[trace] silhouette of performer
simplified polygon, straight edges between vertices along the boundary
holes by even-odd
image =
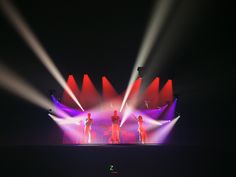
[[[84,135],[85,143],[89,143],[90,145],[91,141],[91,126],[93,123],[93,119],[91,117],[91,113],[88,113],[87,116],[88,116],[85,121],[84,131]]]
[[[117,111],[115,109],[114,114],[111,118],[112,120],[112,134],[111,138],[112,144],[116,144],[120,143],[119,131],[120,129],[119,125],[120,123],[120,118],[117,114]]]

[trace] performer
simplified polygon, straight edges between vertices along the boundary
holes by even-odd
[[[142,116],[138,116],[137,122],[138,120],[138,126],[139,138],[139,142],[142,142],[140,143],[145,144],[146,140],[146,131],[143,125],[143,120]]]
[[[91,141],[91,126],[93,123],[93,119],[91,117],[91,113],[88,113],[88,116],[85,121],[84,133],[85,143],[89,143],[90,145]]]
[[[149,101],[147,100],[144,101],[146,108],[147,109],[149,109]]]
[[[117,114],[117,111],[115,109],[114,114],[111,118],[112,120],[112,134],[111,138],[112,144],[116,144],[120,143],[119,131],[120,129],[119,125],[120,123],[120,118]]]

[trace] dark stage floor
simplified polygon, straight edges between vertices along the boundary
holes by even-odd
[[[183,177],[184,176],[227,176],[230,171],[230,166],[227,166],[227,157],[231,155],[231,150],[219,147],[181,146],[149,146],[127,145],[114,145],[98,146],[27,146],[1,147],[1,173],[6,172],[6,176],[65,176],[69,177],[74,176],[80,177],[89,176],[133,176],[137,177],[142,176],[172,177],[177,176]]]

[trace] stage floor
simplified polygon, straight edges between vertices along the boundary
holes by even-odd
[[[145,145],[123,145],[77,145],[45,146],[10,146],[0,147],[1,162],[1,173],[5,172],[8,176],[63,176],[72,177],[97,176],[132,176],[137,177],[142,176],[146,177],[153,176],[161,177],[186,176],[223,176],[230,172],[225,167],[227,156],[231,157],[231,151],[218,147],[187,146]]]

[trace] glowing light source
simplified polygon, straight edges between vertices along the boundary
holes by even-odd
[[[53,120],[57,122],[57,124],[62,125],[75,124],[80,125],[81,121],[83,120],[83,116],[68,117],[64,117],[63,119],[51,114],[48,114]]]
[[[142,110],[143,113],[154,119],[156,119],[160,118],[160,117],[168,106],[169,105],[165,105],[165,106],[155,109]]]
[[[160,92],[160,105],[164,105],[169,102],[172,102],[173,100],[173,89],[172,80],[168,80],[163,87]]]
[[[104,76],[103,75],[102,80],[103,96],[104,99],[107,100],[117,97],[118,95],[116,91],[108,79]]]
[[[125,93],[125,95],[123,99],[122,104],[120,108],[120,112],[121,112],[128,98],[132,98],[133,96],[133,99],[135,95],[137,95],[141,85],[142,79],[143,78],[138,77],[140,78],[136,79],[137,80],[133,82],[135,83],[130,84],[127,89]],[[134,101],[135,100],[131,101],[136,104],[137,103],[135,102],[139,100]],[[132,105],[135,106],[137,105]]]
[[[131,99],[137,97],[141,86],[142,80],[142,78],[140,77],[137,79],[136,80],[133,85],[129,95],[128,98],[129,99]]]
[[[65,118],[65,116],[60,116],[60,114],[58,114],[58,110],[61,110],[71,116],[76,116],[82,113],[81,112],[81,111],[77,109],[69,107],[61,103],[57,100],[55,96],[51,95],[51,98],[55,106],[55,113],[61,117]]]
[[[149,143],[163,143],[166,139],[169,134],[178,120],[179,120],[180,116],[177,117],[168,123],[167,123],[154,132],[152,134],[150,137],[149,141],[151,142]]]
[[[132,108],[127,105],[125,110],[124,113],[124,114],[121,121],[120,126],[121,128],[122,126],[127,119],[131,114],[133,112],[133,108]]]
[[[80,95],[80,99],[83,104],[86,108],[90,108],[95,106],[99,103],[100,99],[100,96],[93,83],[88,75],[89,74],[84,74],[83,80],[82,87]]]
[[[172,120],[175,116],[175,112],[177,101],[177,99],[175,99],[171,104],[170,102],[170,106],[169,104],[167,110],[165,110],[163,117],[163,119],[168,120]]]
[[[81,143],[82,144],[83,137],[83,133],[80,131],[78,131],[79,128],[82,129],[80,122],[81,121],[77,119],[73,120],[69,119],[64,120],[57,117],[51,114],[48,114],[55,122],[63,131],[67,139],[69,139],[69,142],[75,144]]]
[[[154,109],[158,106],[159,94],[159,84],[160,80],[157,76],[151,83],[148,87],[143,94],[143,99],[146,103],[147,110],[148,109]]]
[[[77,84],[75,80],[73,75],[69,75],[67,80],[67,84],[72,91],[76,97],[78,100],[79,98],[79,94],[80,92]],[[62,103],[68,106],[76,108],[77,106],[70,96],[67,92],[67,91],[64,90],[63,96],[62,99]]]

